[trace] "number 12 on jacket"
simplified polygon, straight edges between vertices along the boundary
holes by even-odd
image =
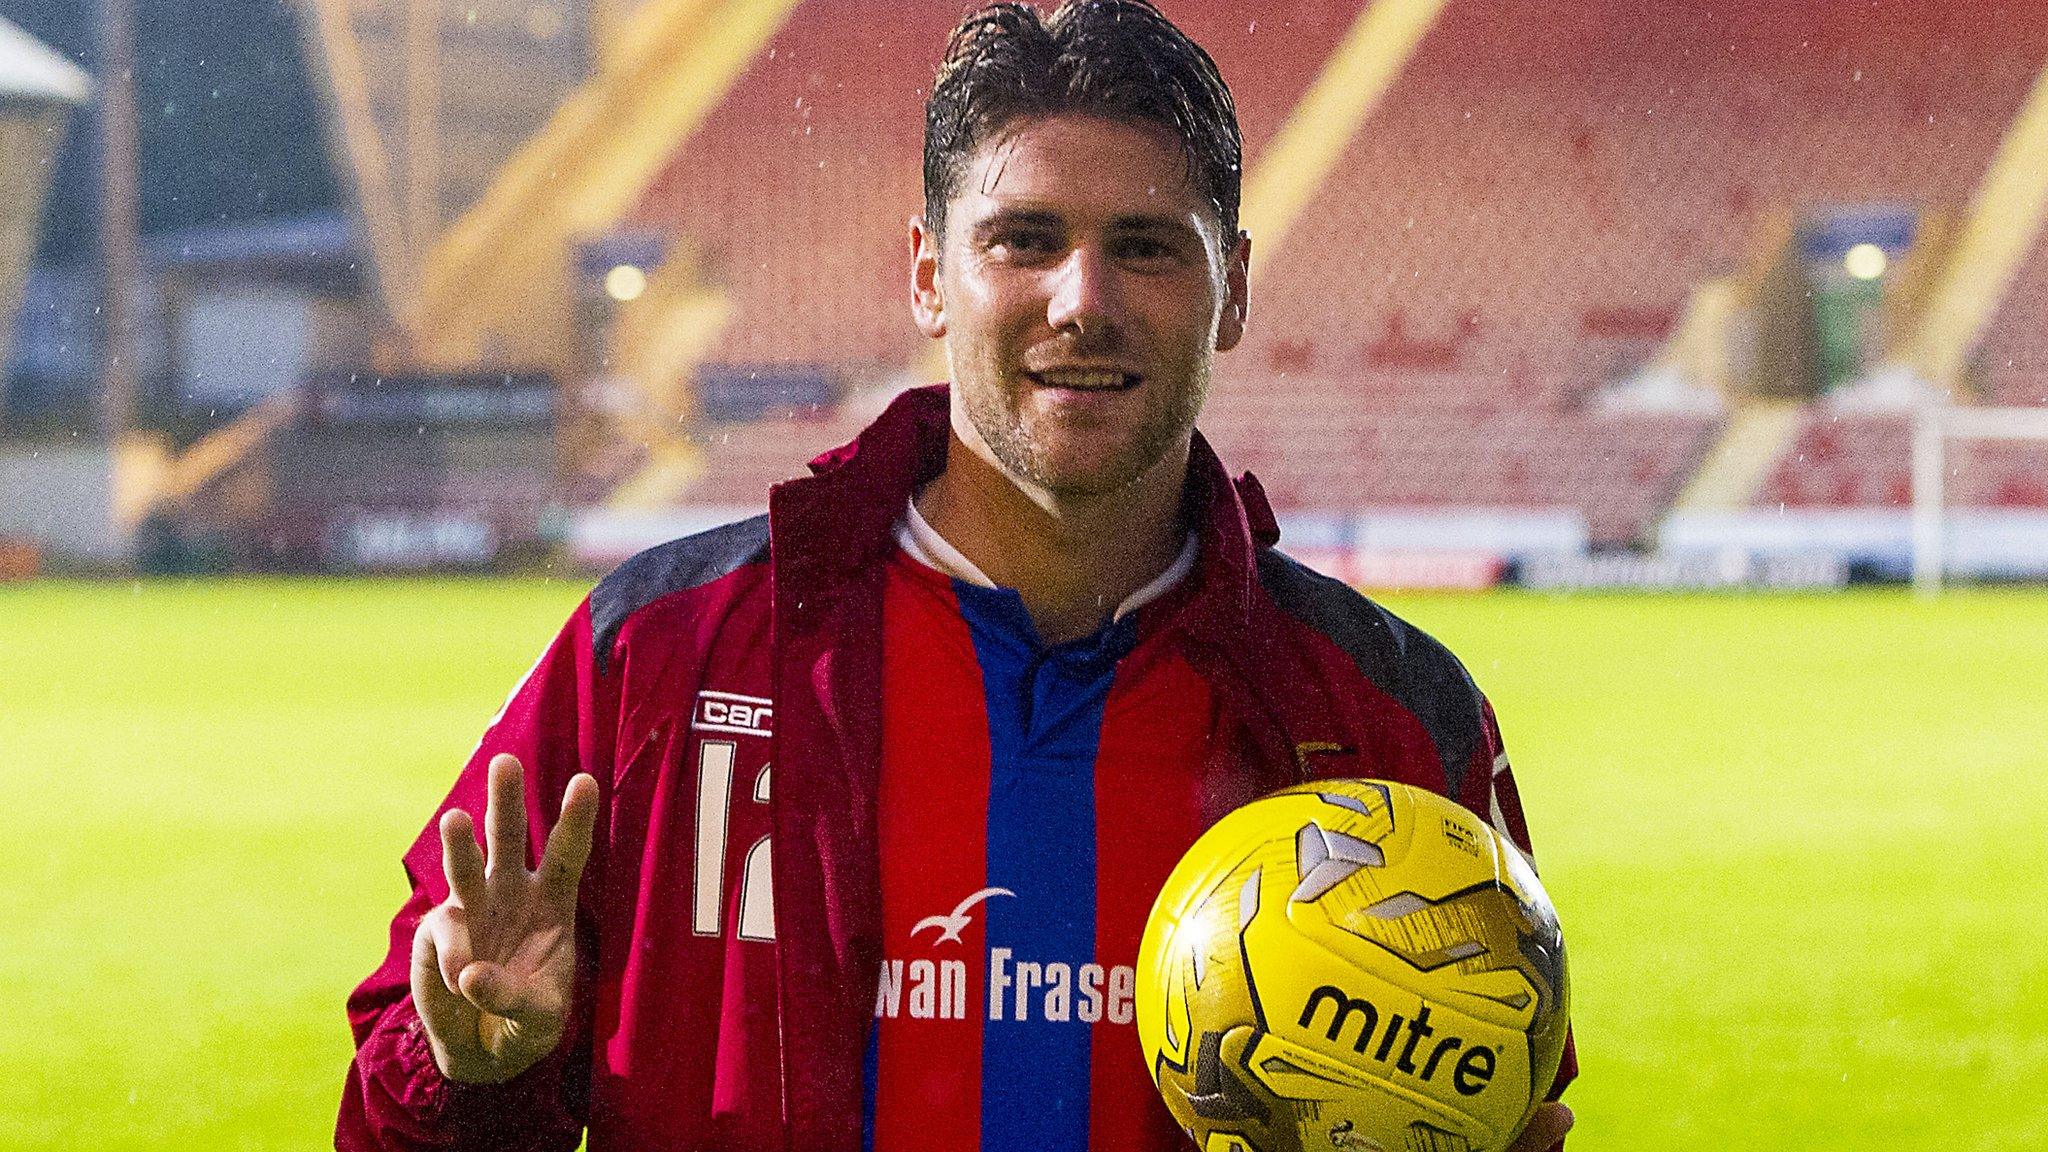
[[[733,811],[733,793],[737,742],[725,740],[702,740],[699,745],[697,802],[695,817],[695,867],[692,909],[694,934],[701,936],[718,936],[723,932],[726,903],[725,879]],[[741,939],[766,942],[775,940],[772,882],[772,857],[769,836],[763,835],[753,842],[744,855],[738,901],[738,933]],[[753,785],[751,801],[765,806],[770,798],[770,766],[762,766]]]

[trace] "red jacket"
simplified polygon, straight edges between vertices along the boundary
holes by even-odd
[[[591,1149],[860,1152],[863,1055],[881,952],[874,801],[880,752],[881,563],[911,492],[942,469],[949,436],[944,387],[907,392],[853,442],[814,461],[816,475],[776,486],[766,515],[656,547],[621,566],[593,590],[490,727],[443,806],[483,811],[485,764],[507,751],[527,765],[532,845],[543,843],[570,775],[588,770],[599,780],[601,820],[580,895],[576,1011],[558,1050],[511,1082],[490,1087],[450,1083],[436,1069],[408,993],[411,940],[420,914],[447,898],[434,815],[404,858],[413,894],[392,923],[388,956],[348,1001],[357,1048],[336,1126],[338,1149],[573,1149],[587,1124]],[[1442,646],[1354,592],[1276,553],[1277,527],[1255,479],[1232,480],[1197,436],[1188,491],[1201,554],[1173,628],[1188,660],[1210,683],[1215,704],[1203,803],[1209,818],[1303,776],[1375,776],[1424,786],[1489,815],[1527,850],[1527,832],[1491,711],[1461,666]],[[1569,1049],[1557,1090],[1575,1073]]]

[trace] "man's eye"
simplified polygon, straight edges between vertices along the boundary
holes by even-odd
[[[1158,263],[1172,258],[1176,253],[1171,245],[1161,240],[1142,237],[1131,237],[1118,242],[1115,251],[1120,259],[1142,263]]]
[[[1015,258],[1031,259],[1045,256],[1054,252],[1057,246],[1056,239],[1049,234],[1040,232],[1012,232],[997,234],[992,245],[1001,252]]]

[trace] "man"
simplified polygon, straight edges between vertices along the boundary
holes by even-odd
[[[1045,18],[1019,5],[976,12],[956,32],[928,103],[925,215],[911,225],[915,322],[948,350],[953,387],[908,392],[856,440],[771,493],[769,515],[652,549],[602,581],[508,703],[407,862],[415,891],[393,924],[390,956],[349,1003],[358,1046],[337,1129],[338,1147],[572,1149],[586,1126],[592,1148],[975,1150],[1176,1150],[1187,1143],[1150,1087],[1130,1024],[1131,966],[1151,896],[1199,829],[1239,803],[1307,775],[1388,776],[1448,793],[1528,843],[1490,712],[1455,660],[1422,634],[1270,550],[1278,533],[1254,481],[1232,482],[1193,429],[1213,363],[1243,333],[1250,240],[1236,230],[1240,144],[1230,98],[1207,55],[1141,0],[1079,0]],[[1518,1148],[1543,1149],[1561,1138],[1570,1113],[1547,1105]],[[469,813],[485,810],[482,852]]]

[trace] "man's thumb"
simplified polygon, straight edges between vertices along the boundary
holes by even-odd
[[[1574,1116],[1568,1107],[1559,1102],[1549,1102],[1539,1105],[1522,1134],[1511,1147],[1516,1152],[1525,1149],[1548,1152],[1560,1143],[1574,1124]]]
[[[462,995],[479,1009],[497,1016],[510,1017],[524,1015],[531,1011],[530,996],[501,965],[486,961],[475,961],[466,966],[457,978]]]

